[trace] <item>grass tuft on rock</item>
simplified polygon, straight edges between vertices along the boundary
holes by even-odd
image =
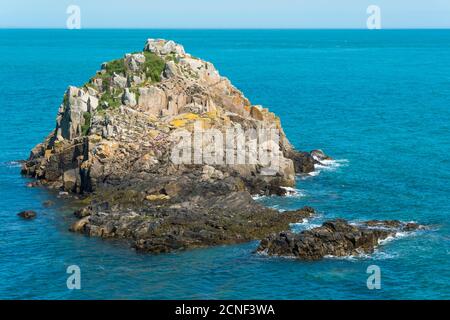
[[[88,112],[84,112],[83,115],[84,120],[84,124],[81,127],[82,133],[84,136],[88,135],[91,124],[91,114]]]
[[[111,61],[107,63],[106,64],[105,68],[107,75],[108,73],[111,77],[114,73],[123,75],[126,73],[125,62],[124,64],[124,59],[119,59]]]
[[[101,97],[99,103],[99,108],[100,110],[111,109],[117,109],[122,103],[121,98],[123,91],[121,90],[113,90],[114,92],[112,93],[108,91],[104,92]]]
[[[149,79],[153,82],[160,82],[161,80],[161,75],[164,69],[165,65],[165,61],[160,57],[153,53],[149,52],[144,52],[145,60],[144,70],[148,79]]]

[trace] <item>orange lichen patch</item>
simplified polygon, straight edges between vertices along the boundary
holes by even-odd
[[[217,110],[212,110],[214,111],[210,111],[206,112],[206,116],[211,119],[213,119],[217,118],[219,114]]]
[[[233,104],[241,106],[244,105],[244,100],[241,95],[234,95],[233,99],[232,100]]]
[[[180,127],[184,127],[188,122],[189,121],[181,119],[178,119],[170,121],[170,125],[178,128]]]
[[[90,168],[92,164],[90,158],[89,160],[82,162],[80,166],[81,169],[88,169]]]
[[[181,119],[192,120],[198,119],[199,117],[199,115],[194,113],[187,113],[179,115],[182,116]]]
[[[111,158],[119,147],[119,143],[116,142],[106,141],[95,146],[94,150],[93,151],[94,155],[101,159]]]
[[[89,142],[90,143],[94,144],[98,143],[102,141],[102,137],[96,134],[91,134],[93,135],[88,136]]]
[[[45,152],[44,157],[48,160],[52,154],[52,150],[49,149],[45,150]]]
[[[145,162],[147,162],[153,158],[153,154],[149,153],[147,153],[141,157],[141,160]]]
[[[275,117],[276,128],[279,129],[281,129],[281,122],[279,117]]]
[[[173,120],[169,122],[171,126],[177,127],[183,127],[187,125],[188,123],[193,121],[199,119],[199,115],[194,113],[183,113],[174,118]]]
[[[250,112],[252,117],[253,118],[257,120],[261,120],[261,122],[264,118],[263,109],[259,106],[254,106],[252,107]]]

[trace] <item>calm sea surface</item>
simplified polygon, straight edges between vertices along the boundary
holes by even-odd
[[[0,298],[42,299],[132,299],[238,299],[242,298],[277,299],[415,299],[450,298],[450,30],[345,31],[307,30],[272,31],[106,30],[0,30],[0,247]],[[146,38],[167,37],[183,44],[188,52],[211,62],[256,104],[262,104],[278,114],[292,143],[300,150],[321,148],[338,160],[329,168],[322,169],[318,175],[297,180],[297,195],[286,198],[271,197],[258,200],[282,210],[296,208],[306,205],[313,206],[320,212],[319,216],[294,228],[299,230],[311,227],[333,217],[343,217],[353,221],[369,219],[398,219],[431,225],[431,229],[388,242],[372,255],[364,257],[306,262],[254,255],[257,242],[154,256],[134,253],[125,243],[90,238],[66,231],[73,218],[66,204],[44,189],[25,187],[29,180],[20,176],[20,167],[13,161],[26,158],[31,148],[45,137],[55,126],[55,116],[67,85],[82,85],[95,73],[101,63],[143,49]],[[82,290],[68,290],[66,268],[74,263],[81,268]],[[368,290],[366,268],[375,264],[381,268],[382,290]],[[37,210],[38,218],[32,221],[20,220],[15,214],[24,209]],[[42,202],[49,199],[58,202],[53,208],[44,208]]]

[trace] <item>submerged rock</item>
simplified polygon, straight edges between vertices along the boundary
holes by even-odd
[[[55,203],[51,200],[47,200],[45,201],[41,204],[45,207],[50,207],[54,205]]]
[[[27,211],[23,211],[19,213],[18,212],[18,216],[24,219],[28,220],[36,218],[37,214],[35,211],[29,210],[25,210]]]
[[[259,246],[256,252],[277,256],[293,257],[304,260],[317,260],[329,256],[335,256],[339,257],[346,256],[359,255],[363,253],[372,253],[381,241],[389,237],[395,237],[397,233],[401,231],[405,232],[414,231],[423,227],[415,223],[404,223],[396,220],[388,221],[381,221],[375,220],[366,222],[358,225],[350,224],[342,218],[325,222],[322,226],[298,233],[284,232],[272,235],[261,241]]]

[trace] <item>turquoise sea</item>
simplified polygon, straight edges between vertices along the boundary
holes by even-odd
[[[0,30],[0,298],[12,299],[272,299],[450,299],[450,30],[114,30]],[[257,242],[154,256],[134,253],[125,243],[90,238],[68,232],[73,217],[65,202],[43,189],[25,187],[29,180],[20,176],[20,166],[14,161],[26,158],[31,148],[40,141],[54,128],[56,113],[66,86],[84,84],[104,62],[141,49],[149,37],[169,38],[183,44],[188,52],[211,62],[256,104],[262,104],[278,114],[290,140],[300,151],[320,148],[338,160],[330,168],[322,168],[319,174],[298,179],[296,195],[287,198],[271,197],[258,200],[282,210],[309,205],[320,211],[318,217],[292,228],[301,229],[308,228],[330,218],[341,217],[354,221],[369,219],[400,219],[429,225],[430,229],[384,243],[373,255],[342,259],[331,258],[316,262],[302,262],[290,259],[264,257],[252,253]],[[81,268],[81,290],[68,290],[66,268],[75,264]],[[368,290],[366,268],[377,264],[381,269],[381,290]],[[37,210],[38,218],[29,222],[19,219],[15,214],[26,209]],[[56,206],[46,209],[41,203],[49,199],[57,202]]]

